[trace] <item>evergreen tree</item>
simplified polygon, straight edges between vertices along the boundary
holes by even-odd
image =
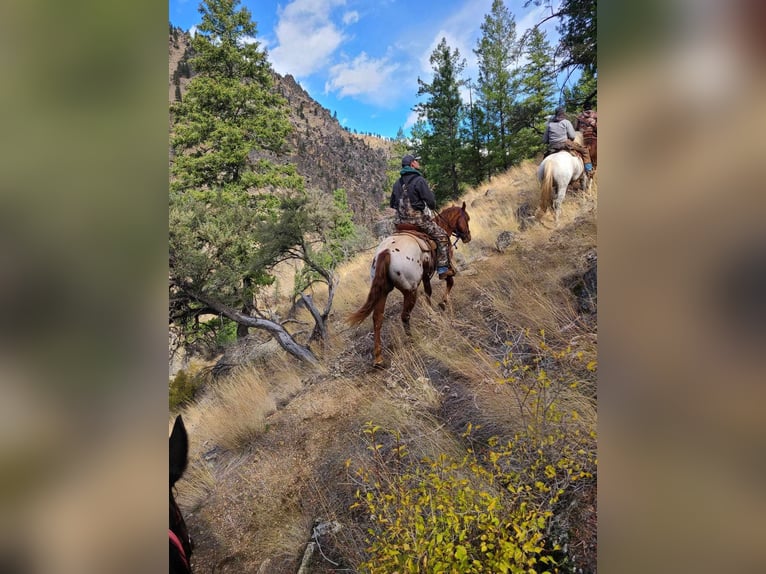
[[[491,172],[503,171],[509,168],[511,164],[512,127],[511,122],[512,110],[517,91],[517,85],[512,74],[518,54],[518,43],[516,37],[516,24],[514,18],[502,0],[494,0],[490,14],[486,15],[481,26],[482,34],[474,51],[477,56],[479,71],[478,82],[481,106],[484,112],[488,129],[487,138],[487,150]]]
[[[562,68],[573,67],[580,68],[594,75],[597,69],[597,33],[596,0],[563,0],[560,10],[562,17],[558,30],[561,35],[561,44],[565,51],[566,56],[561,65]]]
[[[261,45],[255,40],[256,26],[246,8],[237,9],[240,0],[205,0],[200,6],[202,21],[193,40],[194,57],[191,62],[195,74],[189,83],[184,99],[171,106],[173,159],[171,173],[169,227],[171,321],[182,327],[193,329],[202,314],[215,313],[238,323],[238,335],[243,336],[250,327],[265,329],[289,352],[304,361],[317,362],[310,350],[296,342],[273,313],[258,308],[257,295],[260,289],[274,281],[270,271],[279,256],[265,248],[264,222],[287,224],[294,206],[276,195],[276,190],[291,190],[292,197],[305,196],[303,180],[292,165],[279,164],[267,159],[284,151],[286,137],[290,129],[286,102],[273,88],[272,73]]]
[[[488,131],[483,110],[475,100],[475,87],[469,80],[467,84],[469,91],[469,98],[468,107],[465,114],[465,120],[461,127],[461,139],[464,143],[462,153],[463,176],[465,181],[474,186],[479,185],[484,178],[489,176],[487,171],[486,146],[485,135]]]
[[[555,73],[551,48],[543,32],[535,28],[527,35],[523,50],[526,62],[519,70],[519,99],[514,107],[513,128],[515,135],[511,155],[515,162],[532,157],[543,150],[542,135],[554,101],[555,85],[554,81]]]
[[[260,239],[259,249],[255,252],[251,264],[252,273],[257,273],[262,269],[269,269],[282,262],[290,260],[300,260],[304,264],[296,270],[293,298],[300,299],[312,315],[315,325],[309,340],[325,341],[327,333],[326,324],[331,310],[338,278],[333,270],[354,251],[360,233],[352,220],[352,214],[345,190],[337,188],[332,195],[313,190],[306,193],[297,192],[289,193],[280,197],[279,217],[264,217],[256,225],[256,234]],[[322,311],[316,308],[313,298],[310,294],[317,284],[327,289],[327,298]]]
[[[445,37],[440,42],[429,59],[435,74],[430,84],[418,79],[419,88],[417,96],[428,96],[426,102],[414,106],[420,117],[429,124],[429,132],[422,134],[421,153],[423,157],[424,171],[432,187],[438,204],[448,199],[457,199],[460,194],[460,180],[458,168],[460,163],[461,147],[459,128],[462,119],[463,107],[459,91],[461,83],[460,76],[465,66],[465,60],[460,58],[459,50],[452,50],[447,44]]]
[[[560,35],[559,50],[564,55],[558,71],[570,68],[576,68],[595,76],[597,72],[597,29],[596,0],[562,0],[558,11],[545,19],[556,18],[560,21],[557,28]],[[525,7],[531,4],[540,5],[546,0],[527,0]]]
[[[566,87],[563,91],[564,104],[568,112],[576,114],[580,112],[585,104],[590,104],[594,109],[597,108],[597,79],[586,69],[580,77],[577,83],[572,88]]]

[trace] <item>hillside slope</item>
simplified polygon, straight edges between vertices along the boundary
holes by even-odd
[[[355,571],[365,559],[373,516],[353,507],[356,492],[376,492],[357,471],[367,468],[381,485],[394,484],[406,466],[443,455],[458,460],[468,452],[486,452],[492,436],[515,442],[519,485],[536,464],[519,440],[533,430],[551,437],[544,455],[556,461],[551,474],[563,493],[546,522],[546,540],[565,549],[552,551],[564,571],[596,572],[595,439],[596,420],[596,250],[597,190],[568,196],[557,228],[547,215],[541,225],[524,217],[539,201],[533,163],[525,163],[466,195],[473,241],[457,247],[459,271],[447,313],[430,309],[422,296],[412,316],[412,337],[406,337],[398,319],[402,297],[396,292],[389,297],[383,340],[388,367],[373,370],[371,320],[349,329],[343,319],[363,302],[368,288],[369,252],[344,266],[330,322],[331,339],[321,352],[322,368],[312,372],[280,353],[270,353],[228,378],[208,385],[203,397],[183,410],[191,436],[191,467],[178,486],[179,500],[196,545],[192,560],[195,572],[297,573],[315,524],[336,521],[341,529],[315,539],[321,549],[308,559],[310,573]],[[559,472],[574,467],[581,469],[575,479]],[[434,297],[438,300],[444,286],[435,283]]]
[[[274,161],[295,164],[298,171],[305,179],[309,187],[328,193],[340,188],[346,190],[356,223],[370,227],[377,215],[378,209],[386,192],[386,170],[391,151],[391,141],[353,134],[342,128],[332,113],[315,101],[290,75],[283,76],[273,73],[275,89],[287,99],[290,119],[293,129],[288,141],[288,154],[278,157],[271,157]],[[183,97],[192,73],[188,61],[192,54],[190,36],[178,28],[171,28],[169,36],[169,101],[173,102]]]

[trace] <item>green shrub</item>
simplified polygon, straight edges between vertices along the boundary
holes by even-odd
[[[371,573],[530,573],[559,571],[551,553],[560,550],[558,545],[545,539],[554,509],[569,486],[584,478],[593,478],[590,468],[595,462],[591,455],[574,453],[559,442],[568,438],[564,435],[546,437],[543,443],[526,434],[502,445],[494,438],[479,455],[470,448],[463,460],[453,460],[444,454],[435,459],[412,460],[394,432],[393,465],[386,460],[384,441],[380,439],[381,428],[369,422],[364,431],[373,455],[373,467],[358,469],[355,479],[362,485],[356,493],[357,500],[352,507],[365,510],[370,522],[367,541],[368,558],[359,569]],[[530,463],[520,469],[515,462],[520,459]]]
[[[180,406],[192,400],[204,381],[200,373],[190,374],[185,370],[181,370],[176,375],[169,383],[169,407],[172,412]]]

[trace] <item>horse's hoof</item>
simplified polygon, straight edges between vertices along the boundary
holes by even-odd
[[[385,366],[382,360],[381,361],[377,361],[372,364],[373,368],[381,370],[385,368]]]
[[[444,311],[445,309],[446,311],[446,306],[445,302],[440,302],[438,306],[440,310]]]

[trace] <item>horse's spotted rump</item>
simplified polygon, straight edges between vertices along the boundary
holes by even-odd
[[[350,315],[347,320],[352,325],[357,325],[372,313],[373,317],[374,346],[373,350],[374,360],[373,364],[378,367],[383,365],[381,332],[384,315],[383,310],[387,296],[395,287],[405,296],[402,304],[401,321],[408,326],[411,312],[417,300],[417,290],[422,281],[426,297],[430,298],[432,292],[430,280],[435,271],[431,264],[436,253],[424,253],[417,239],[408,234],[384,239],[379,246],[373,259],[370,290],[366,301],[358,310]],[[434,221],[445,231],[448,237],[453,236],[465,243],[472,241],[464,202],[462,206],[450,206],[438,214]],[[446,306],[454,281],[450,276],[447,280],[444,296],[440,306],[443,310]]]

